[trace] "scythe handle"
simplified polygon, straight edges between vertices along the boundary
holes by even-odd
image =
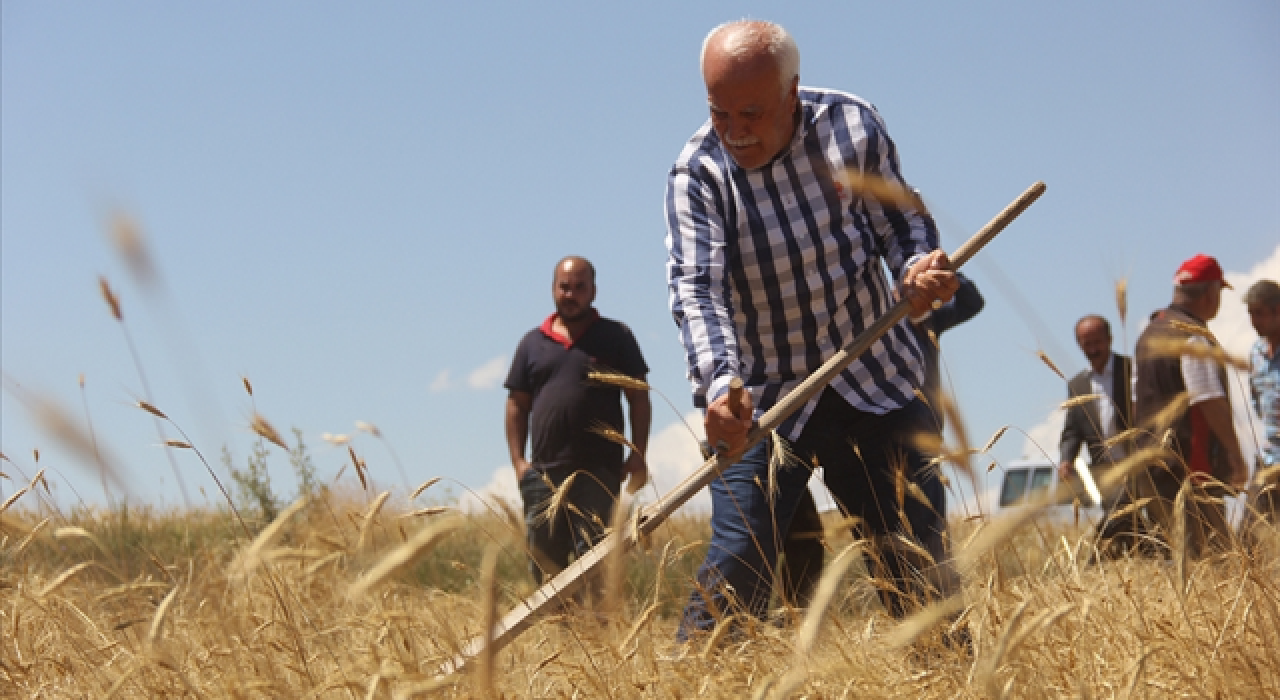
[[[628,550],[635,545],[637,537],[649,534],[741,455],[716,454],[709,458],[701,468],[664,496],[641,512],[635,527],[624,533],[612,532],[591,550],[538,589],[497,623],[491,637],[493,647],[500,649],[531,624],[546,609],[581,587],[585,580],[618,546]],[[836,376],[910,312],[909,303],[904,299],[899,301],[884,315],[824,363],[821,367],[765,413],[748,435],[743,452],[757,444],[783,421],[817,394]],[[1036,182],[950,256],[951,270],[956,271],[1032,204],[1046,189],[1044,182]],[[483,649],[484,640],[482,635],[470,641],[452,660],[441,667],[441,673],[455,672]]]

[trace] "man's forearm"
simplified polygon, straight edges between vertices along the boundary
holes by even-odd
[[[508,445],[510,462],[519,472],[521,464],[525,462],[524,453],[528,435],[528,423],[529,413],[514,400],[508,399],[505,412],[505,432]]]
[[[650,398],[647,391],[641,390],[627,390],[626,395],[628,402],[630,423],[631,427],[632,443],[642,455],[646,454],[651,424],[651,415],[652,411]]]

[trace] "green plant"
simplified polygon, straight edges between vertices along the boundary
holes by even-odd
[[[272,492],[268,470],[267,459],[269,454],[264,440],[258,439],[253,446],[244,469],[237,467],[229,450],[224,445],[222,453],[222,460],[236,486],[234,497],[238,507],[245,513],[256,513],[264,524],[273,521],[279,512],[279,501]],[[306,458],[305,450],[301,454]]]
[[[316,477],[316,468],[307,449],[303,439],[303,432],[295,426],[293,430],[297,446],[289,451],[289,461],[297,479],[298,487],[297,498],[307,497],[305,498],[312,499],[322,494],[325,487]]]

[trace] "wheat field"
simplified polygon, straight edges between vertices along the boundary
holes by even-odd
[[[255,412],[249,426],[258,436],[247,467],[229,462],[217,471],[176,422],[145,399],[136,405],[163,425],[167,450],[192,450],[221,490],[215,507],[166,511],[117,500],[107,507],[59,507],[42,469],[31,478],[0,454],[0,477],[17,486],[0,504],[0,697],[31,698],[773,698],[1249,698],[1280,696],[1280,536],[1264,526],[1251,544],[1193,559],[1186,549],[1186,493],[1175,510],[1175,527],[1161,558],[1124,558],[1095,563],[1091,523],[1046,517],[1053,503],[1045,493],[1012,510],[952,521],[951,547],[965,586],[952,600],[925,602],[904,621],[885,614],[861,557],[863,544],[836,513],[825,517],[826,567],[809,610],[780,609],[767,620],[724,618],[712,633],[682,645],[675,641],[676,626],[710,535],[706,515],[676,515],[625,557],[609,558],[602,598],[587,606],[570,602],[494,653],[482,653],[455,673],[452,662],[464,647],[532,592],[520,513],[502,503],[481,513],[461,513],[448,498],[434,498],[435,478],[395,495],[378,487],[346,436],[323,436],[349,452],[352,468],[321,484],[297,430],[294,446]],[[105,486],[121,473],[69,413],[37,397],[19,396],[50,435],[99,469]],[[263,478],[268,450],[285,449],[304,497],[283,508]],[[980,450],[970,450],[953,408],[945,406],[959,447],[936,446],[965,474],[971,456],[989,451],[1003,429]],[[1111,470],[1105,489],[1159,455],[1140,452]],[[104,279],[99,291],[133,347],[118,301]],[[962,626],[972,639],[972,651],[942,641]],[[951,512],[982,512],[975,504],[960,503]],[[360,423],[358,429],[386,441],[375,426]]]
[[[163,512],[120,505],[111,510],[62,512],[43,501],[39,482],[7,505],[0,542],[0,693],[7,697],[401,698],[418,697],[590,698],[901,697],[1243,698],[1280,696],[1280,585],[1274,543],[1203,559],[1126,559],[1090,566],[1085,525],[1052,525],[1029,518],[1022,527],[976,519],[954,525],[965,581],[962,621],[974,636],[973,658],[940,644],[937,626],[926,625],[930,607],[905,622],[892,621],[881,609],[849,535],[834,520],[825,535],[829,565],[813,609],[677,645],[675,624],[709,533],[706,518],[681,516],[661,527],[645,549],[632,552],[619,579],[621,607],[611,614],[571,607],[540,621],[491,659],[479,658],[454,675],[440,669],[489,621],[533,591],[524,560],[519,516],[510,511],[464,516],[444,506],[412,511],[364,490],[329,491],[283,510],[272,523],[222,512]],[[977,557],[962,555],[984,541],[991,545]]]

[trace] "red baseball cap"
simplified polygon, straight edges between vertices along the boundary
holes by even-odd
[[[1198,254],[1181,264],[1174,276],[1175,285],[1187,285],[1215,281],[1221,282],[1223,286],[1230,289],[1231,285],[1225,280],[1222,269],[1214,258],[1203,254]]]

